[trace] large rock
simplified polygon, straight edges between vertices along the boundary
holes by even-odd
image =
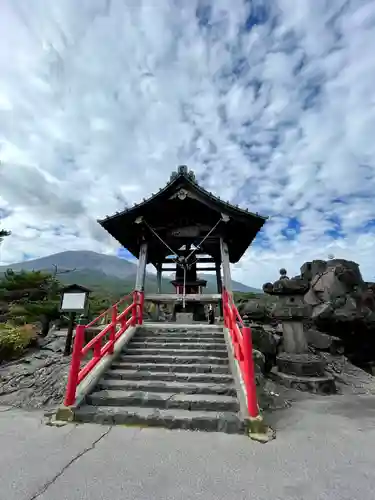
[[[259,373],[264,373],[265,367],[265,358],[263,354],[259,350],[255,349],[253,349],[253,358],[255,366],[255,371]]]
[[[346,355],[355,363],[366,368],[369,363],[375,359],[375,287],[374,283],[365,282],[362,277],[357,263],[342,259],[333,259],[326,261],[318,261],[306,262],[301,268],[301,275],[310,282],[310,287],[304,298],[305,303],[311,307],[311,318],[316,328],[342,340]],[[342,346],[337,349],[335,343],[329,352],[342,352]],[[324,341],[320,338],[317,343]],[[319,349],[319,346],[313,346]]]
[[[269,355],[272,356],[276,355],[277,351],[277,340],[273,334],[272,330],[266,329],[259,325],[251,327],[253,345],[255,349],[257,349],[265,355]]]
[[[259,351],[257,349],[253,349],[253,357],[254,365],[255,379],[257,387],[260,389],[262,388],[265,382],[266,359],[264,355]]]
[[[247,301],[239,304],[238,309],[239,313],[243,319],[255,321],[264,320],[269,316],[269,311],[266,303],[262,302],[261,300],[255,299],[251,299]]]
[[[312,317],[316,323],[349,322],[360,321],[364,323],[375,322],[375,305],[374,290],[371,284],[364,282],[356,262],[339,259],[326,261],[315,261],[304,264],[301,268],[301,274],[310,282],[310,287],[304,298],[305,302],[312,307]]]
[[[322,350],[329,350],[335,341],[337,342],[341,341],[338,338],[319,331],[315,329],[310,329],[306,331],[306,337],[309,345],[310,345],[317,349]]]
[[[8,405],[32,409],[54,407],[62,401],[66,388],[67,376],[71,359],[62,355],[65,343],[66,331],[58,332],[54,331],[41,341],[40,346],[18,360],[0,365],[0,405]]]
[[[326,360],[326,371],[335,377],[335,382],[340,393],[345,394],[358,394],[375,395],[375,377],[354,365],[343,355],[333,355],[322,351],[321,356]]]

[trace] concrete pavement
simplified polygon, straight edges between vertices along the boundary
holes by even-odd
[[[261,500],[373,500],[375,488],[375,398],[370,396],[333,396],[309,398],[295,403],[292,408],[274,414],[271,418],[278,431],[276,440],[264,445],[249,440],[245,437],[212,433],[199,433],[91,425],[67,425],[60,428],[45,426],[42,413],[25,411],[9,408],[0,408],[0,497],[9,500],[148,500],[187,500],[198,498],[206,500],[252,499]]]

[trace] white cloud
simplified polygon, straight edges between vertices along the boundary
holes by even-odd
[[[94,221],[162,188],[178,164],[187,164],[213,193],[271,217],[259,239],[233,273],[235,278],[255,286],[276,278],[279,267],[286,267],[292,276],[306,259],[325,258],[330,253],[358,261],[366,279],[375,279],[373,266],[375,205],[372,200],[375,187],[375,59],[372,52],[375,35],[375,5],[370,0],[332,1],[309,0],[272,2],[232,0],[178,1],[66,0],[22,2],[18,0],[2,0],[0,7],[0,30],[3,36],[0,51],[0,208],[13,211],[2,223],[14,232],[0,249],[3,264],[66,249],[90,249],[115,253],[116,246]],[[285,232],[290,218],[298,218],[301,230]]]

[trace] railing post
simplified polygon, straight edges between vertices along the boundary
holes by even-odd
[[[127,320],[126,316],[121,314],[121,321],[120,326],[121,330],[125,330],[125,327]],[[125,307],[124,311],[126,309],[126,305],[125,303]],[[117,312],[118,314],[118,311]]]
[[[112,307],[111,328],[109,339],[111,343],[108,351],[109,355],[114,353],[114,347],[116,334],[117,318],[118,313],[117,304]]]
[[[256,388],[253,354],[252,341],[252,337],[250,327],[245,326],[242,328],[243,348],[243,353],[244,357],[243,361],[244,371],[244,380],[246,388],[247,396],[247,401],[248,409],[250,417],[257,417],[259,413],[257,401]]]
[[[101,355],[102,339],[101,339],[97,341],[94,346],[93,351],[94,358],[99,359],[100,359]]]
[[[70,368],[68,378],[66,396],[64,402],[65,406],[70,406],[74,404],[76,397],[76,390],[78,383],[78,379],[80,368],[81,359],[81,355],[82,349],[84,345],[85,331],[85,325],[81,324],[84,320],[80,318],[76,327],[76,331]]]

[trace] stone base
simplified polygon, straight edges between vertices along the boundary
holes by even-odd
[[[193,313],[176,313],[176,323],[183,324],[192,324],[193,322]]]
[[[193,320],[199,322],[207,322],[207,318],[205,310],[205,307],[203,303],[195,302],[187,302],[184,309],[182,303],[178,303],[174,305],[173,315],[172,316],[173,320],[175,320],[178,314],[193,314]]]
[[[53,415],[51,420],[63,422],[72,422],[74,419],[74,412],[71,407],[67,407],[63,405],[62,405],[58,407],[55,415]]]
[[[247,432],[248,435],[252,440],[264,443],[268,442],[276,438],[276,431],[264,423],[262,416],[259,415],[258,417],[249,417],[246,422]]]
[[[298,354],[282,352],[276,358],[276,364],[279,371],[283,373],[300,377],[317,377],[324,376],[326,361],[319,356],[309,353]]]
[[[320,376],[299,376],[283,373],[278,370],[275,366],[271,371],[271,375],[274,380],[284,386],[290,388],[302,391],[316,394],[329,395],[337,393],[335,382],[333,376],[327,374]]]

